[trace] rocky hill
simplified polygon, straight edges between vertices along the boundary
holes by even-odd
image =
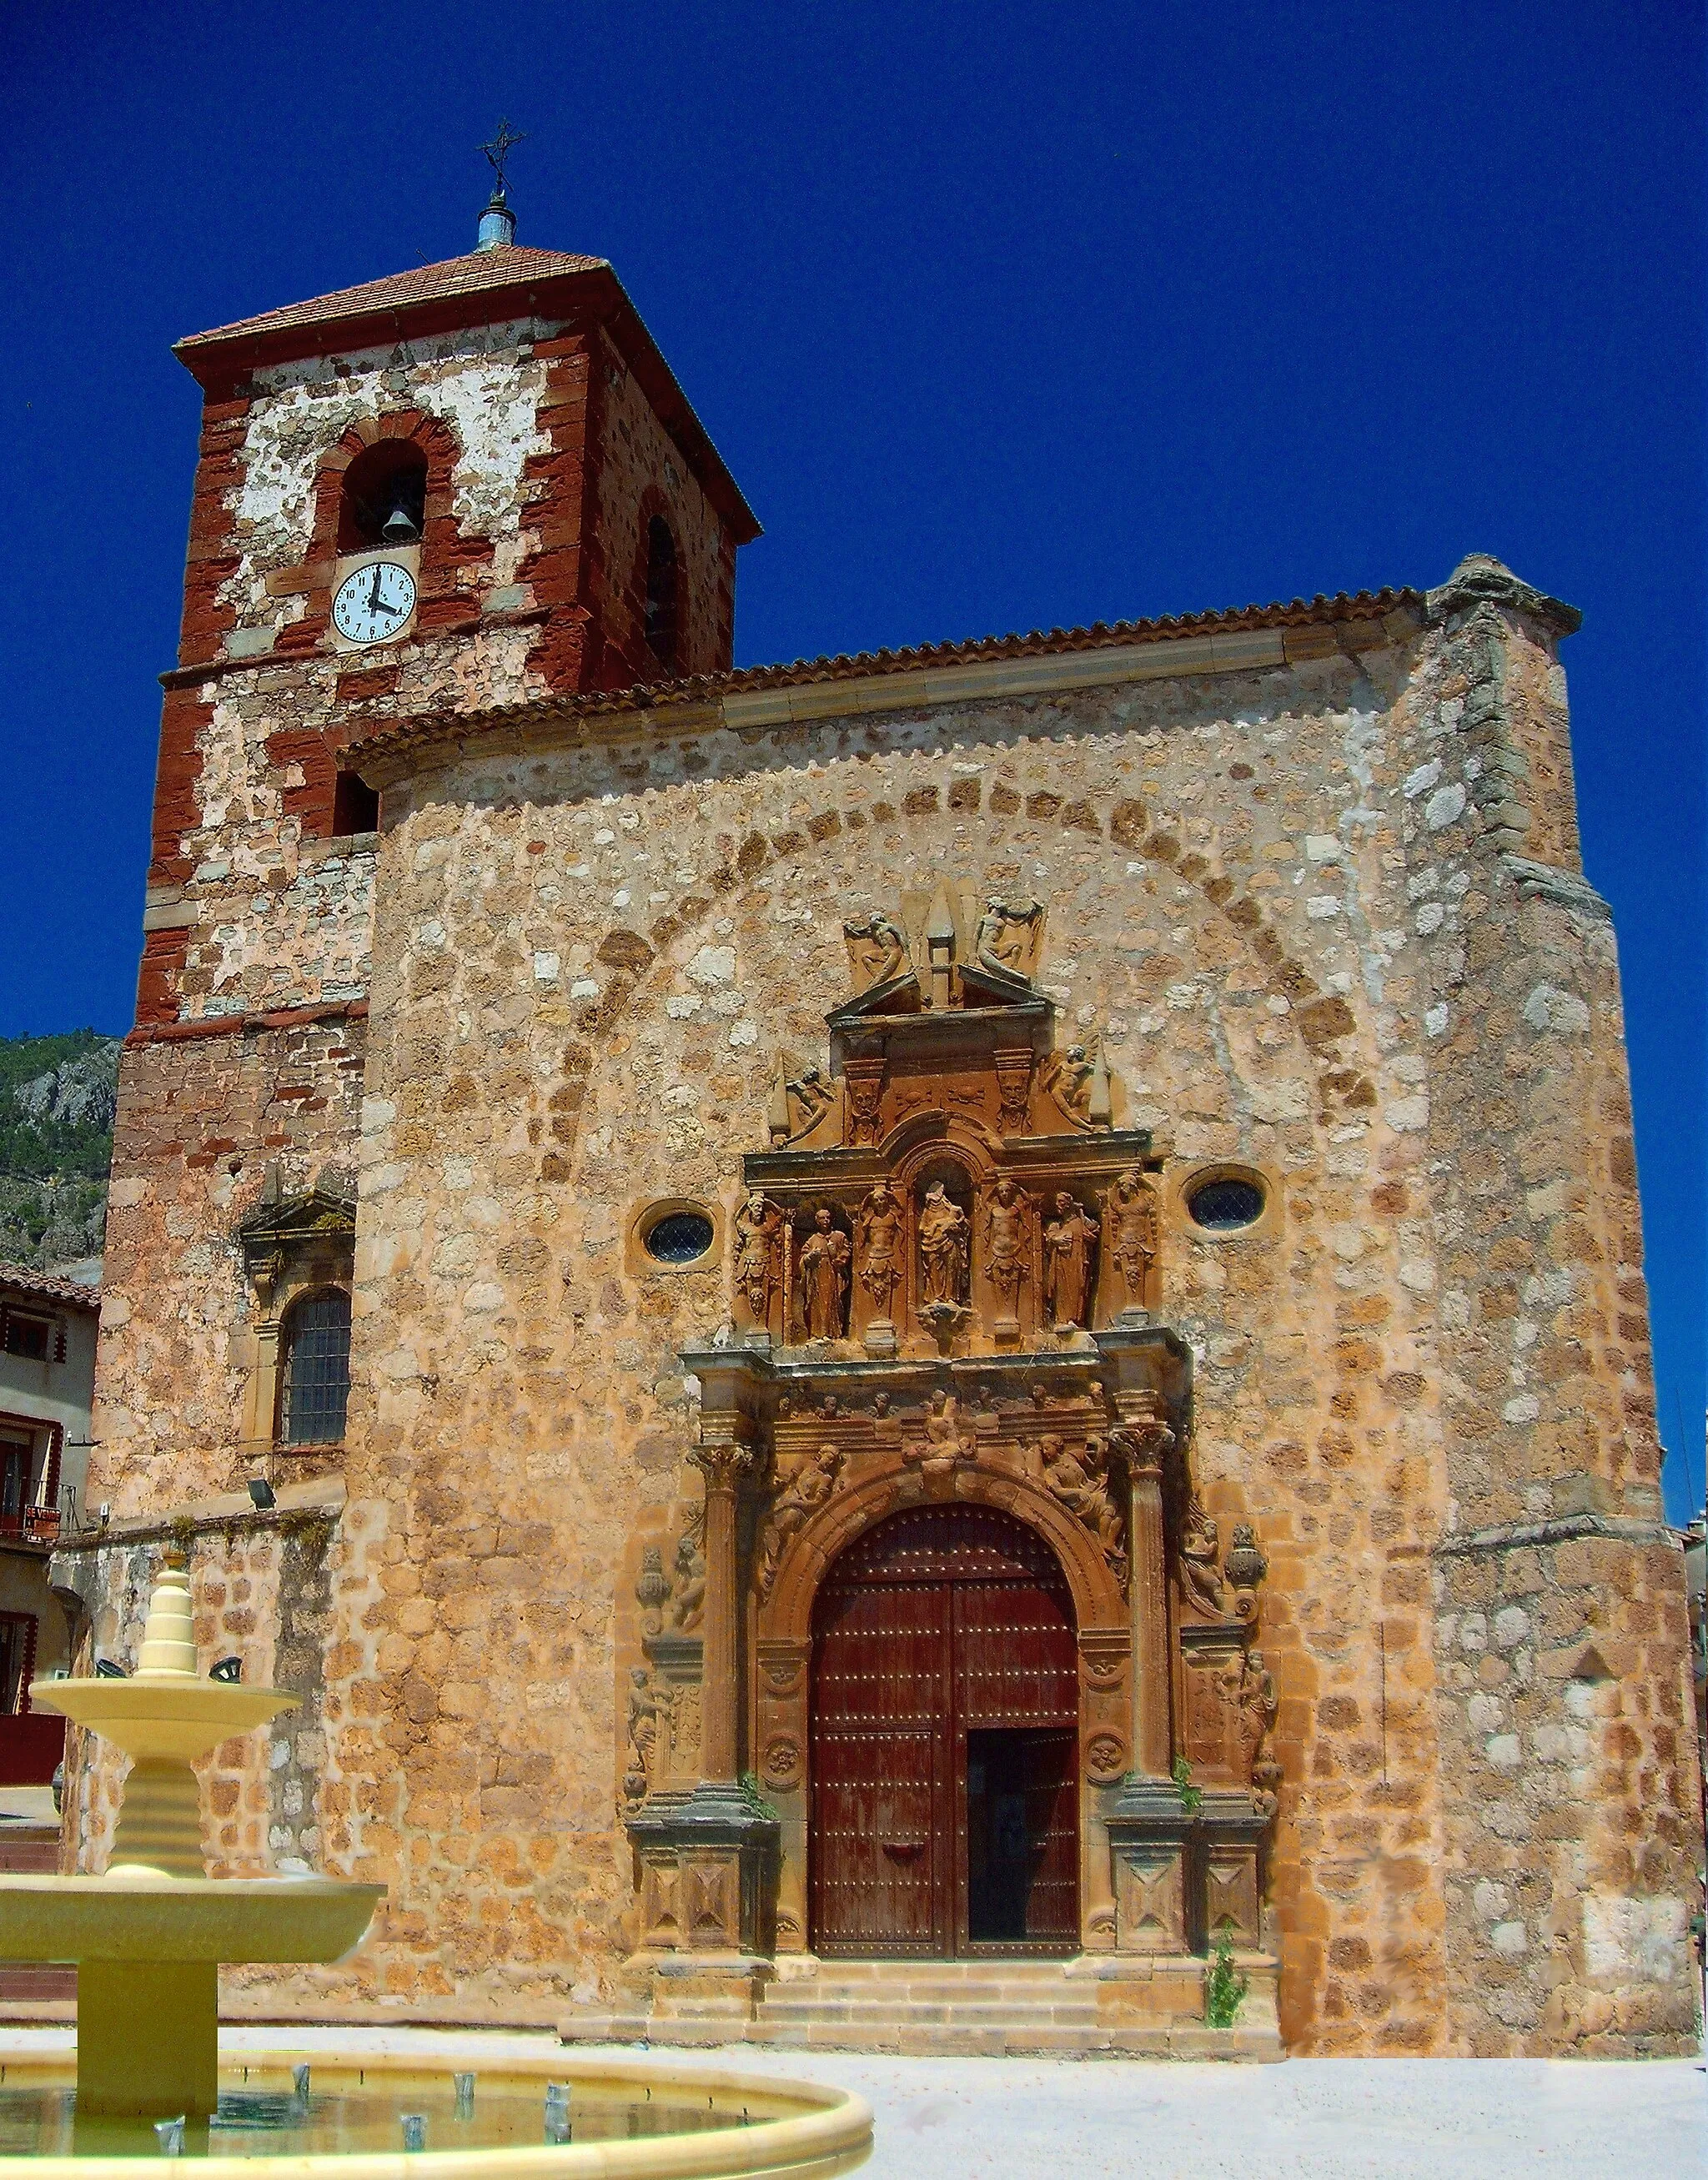
[[[120,1042],[90,1029],[61,1035],[0,1039],[0,1259],[53,1269],[99,1256],[102,1245]]]

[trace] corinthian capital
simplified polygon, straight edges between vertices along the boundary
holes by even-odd
[[[759,1447],[730,1429],[719,1429],[708,1425],[702,1426],[698,1443],[689,1451],[688,1459],[702,1474],[707,1491],[735,1491],[758,1471],[762,1457]]]
[[[1160,1414],[1128,1418],[1110,1432],[1109,1442],[1111,1451],[1124,1459],[1131,1474],[1160,1477],[1168,1454],[1176,1444],[1176,1434]]]

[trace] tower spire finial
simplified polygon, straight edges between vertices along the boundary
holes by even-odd
[[[494,186],[477,229],[477,250],[488,250],[508,245],[515,240],[515,218],[507,200],[504,168],[510,151],[526,140],[525,135],[512,130],[506,117],[501,117],[493,139],[480,146],[494,172]]]

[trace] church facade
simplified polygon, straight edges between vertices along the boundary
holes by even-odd
[[[87,1531],[53,1563],[84,1654],[130,1662],[151,1566],[174,1536],[190,1547],[201,1644],[301,1698],[268,1742],[231,1743],[212,1761],[208,1852],[220,1869],[317,1866],[388,1885],[376,1935],[342,1967],[229,1982],[232,2009],[561,2023],[570,2035],[907,2041],[920,1993],[974,2007],[972,2048],[1620,2053],[1694,2048],[1687,1902],[1700,1837],[1681,1566],[1664,1531],[1614,934],[1580,867],[1561,647],[1578,615],[1485,559],[1441,586],[770,669],[732,667],[735,559],[758,526],[608,265],[502,240],[471,256],[194,338],[178,350],[205,391],[179,661],[166,684],[143,965],[116,1134]],[[101,1867],[115,1780],[80,1746],[68,1765],[68,1854]],[[1206,1975],[1220,1951],[1247,1989],[1231,2030],[1204,2028]]]

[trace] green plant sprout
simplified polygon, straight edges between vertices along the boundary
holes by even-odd
[[[1205,1980],[1204,2018],[1207,2025],[1214,2029],[1230,2029],[1235,2025],[1237,2016],[1248,1990],[1248,1977],[1234,1968],[1231,1935],[1225,1924],[1219,1934],[1215,1956]]]

